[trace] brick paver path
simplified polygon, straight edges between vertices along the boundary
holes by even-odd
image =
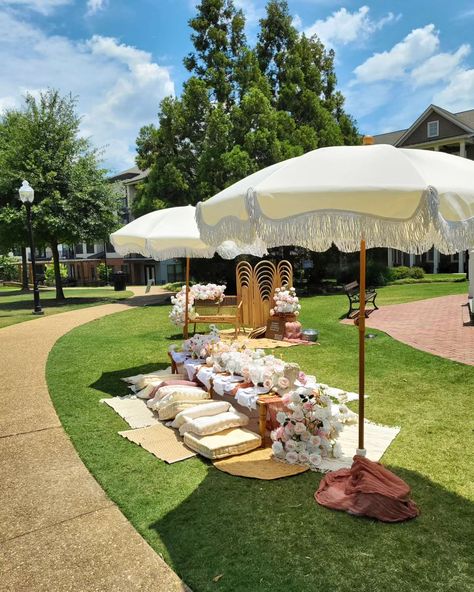
[[[0,329],[1,358],[0,371],[0,587],[3,592],[127,592],[131,591],[182,592],[187,589],[178,577],[141,537],[107,496],[83,464],[62,427],[50,399],[45,378],[45,366],[49,351],[59,337],[82,324],[112,313],[128,310],[130,306],[151,303],[159,290],[154,288],[149,296],[143,296],[143,288],[131,289],[138,297],[116,304],[108,304],[49,316]]]
[[[394,338],[415,348],[452,360],[474,366],[474,325],[471,324],[467,305],[467,295],[452,295],[407,303],[384,306],[370,315],[366,322],[367,327],[378,329],[385,332]]]

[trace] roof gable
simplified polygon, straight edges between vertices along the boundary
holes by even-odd
[[[403,135],[396,141],[395,146],[400,147],[432,142],[437,139],[441,140],[447,138],[461,136],[474,133],[474,129],[467,125],[453,114],[446,110],[431,104]],[[428,137],[428,123],[431,121],[439,121],[439,134],[435,137]]]

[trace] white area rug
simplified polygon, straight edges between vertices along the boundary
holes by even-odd
[[[392,442],[400,431],[400,427],[391,427],[378,425],[366,420],[364,427],[364,440],[368,458],[373,461],[379,461]],[[338,440],[341,444],[343,455],[337,459],[325,459],[320,467],[322,472],[328,472],[337,470],[343,468],[350,468],[352,464],[354,456],[358,447],[358,425],[345,426]]]
[[[105,403],[115,411],[128,423],[131,428],[143,428],[157,424],[159,421],[156,415],[146,405],[146,401],[140,399],[133,395],[130,395],[122,397],[116,397],[101,399],[100,403]]]

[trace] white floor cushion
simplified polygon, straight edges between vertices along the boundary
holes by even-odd
[[[211,397],[210,393],[198,387],[170,386],[162,387],[155,393],[155,397],[146,403],[148,407],[156,411],[161,407],[175,401],[190,401],[195,400],[210,399]]]
[[[171,420],[175,418],[177,414],[187,409],[195,406],[201,404],[205,405],[208,402],[205,400],[194,400],[190,401],[173,401],[162,407],[158,411],[158,416],[160,420],[165,421]]]
[[[183,424],[179,430],[181,435],[190,432],[199,435],[204,435],[215,434],[230,428],[241,427],[247,425],[250,419],[245,415],[234,410],[211,416],[205,416],[194,418]]]
[[[190,408],[178,414],[173,422],[172,427],[178,429],[185,423],[195,418],[205,416],[211,416],[232,410],[234,410],[230,403],[223,401],[210,401],[205,405],[201,405],[194,408]]]
[[[260,436],[246,429],[240,428],[232,428],[216,434],[201,436],[190,433],[184,434],[184,444],[194,451],[211,460],[244,453],[255,449],[261,446],[261,440]]]

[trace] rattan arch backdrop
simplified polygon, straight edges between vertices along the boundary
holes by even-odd
[[[242,261],[237,264],[236,271],[237,302],[242,303],[241,310],[241,325],[244,327],[253,327],[253,268],[251,264],[246,261]]]
[[[239,262],[236,269],[236,278],[238,302],[242,302],[242,315],[241,322],[242,326],[254,328],[265,326],[269,317],[270,311],[273,305],[273,296],[277,287],[293,286],[293,269],[291,263],[285,260],[281,261],[276,265],[271,261],[262,259],[254,268],[246,261]]]

